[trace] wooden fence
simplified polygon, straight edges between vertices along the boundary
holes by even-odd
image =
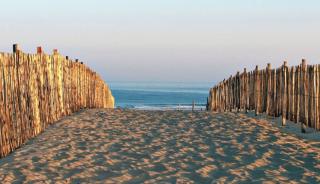
[[[302,60],[302,63],[298,66],[287,67],[287,62],[284,62],[283,66],[277,69],[271,69],[271,65],[269,63],[265,69],[259,70],[257,65],[254,71],[248,72],[244,68],[244,72],[240,74],[239,72],[234,76],[232,76],[228,79],[221,82],[216,86],[210,89],[208,104],[209,110],[222,112],[236,110],[238,111],[243,110],[243,111],[254,110],[256,114],[263,113],[277,117],[282,116],[282,124],[285,125],[287,119],[288,119],[297,123],[300,122],[302,132],[305,132],[305,126],[307,126],[320,130],[320,65],[307,65],[305,60]]]
[[[100,77],[81,62],[74,62],[66,57],[61,56],[55,49],[53,55],[47,55],[43,53],[41,47],[38,47],[37,54],[26,54],[20,51],[17,45],[14,45],[14,53],[0,53],[0,158],[5,156],[24,143],[29,139],[37,135],[54,122],[63,116],[65,116],[84,108],[113,108],[114,104],[114,99],[108,87]]]

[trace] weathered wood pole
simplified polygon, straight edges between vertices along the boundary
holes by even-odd
[[[317,100],[316,97],[317,96],[316,89],[316,70],[317,72],[316,68],[317,68],[315,64],[313,67],[312,65],[312,78],[310,78],[311,83],[312,82],[311,86],[312,84],[312,90],[311,94],[312,94],[310,99],[311,101],[311,102],[310,106],[312,111],[311,118],[311,122],[313,122],[313,127],[316,129],[317,124],[316,119],[317,112],[316,101]]]
[[[315,127],[318,131],[320,127],[320,97],[320,95],[319,97],[320,93],[320,73],[319,75],[320,70],[318,69],[320,69],[319,65],[315,65],[315,94],[314,98],[315,102]]]
[[[196,110],[195,109],[195,101],[193,99],[192,106],[192,111]]]
[[[300,107],[302,103],[301,100],[302,95],[301,82],[301,65],[297,66],[296,74],[297,82],[297,90],[296,95],[297,93],[296,98],[297,96],[296,103],[297,101],[296,106],[296,116],[295,123],[301,122],[300,121],[301,117],[300,119],[301,114],[300,112],[301,108]]]
[[[316,65],[316,93],[315,97],[316,109],[316,116],[315,114],[316,120],[315,120],[316,122],[316,129],[319,130],[320,130],[320,65]]]
[[[240,83],[240,73],[241,72],[237,71],[235,83],[236,87],[236,111],[239,112],[240,112],[241,96],[240,90],[241,92]]]
[[[234,92],[232,79],[233,79],[232,75],[231,74],[228,80],[229,95],[228,93],[229,97],[229,111],[232,112],[234,103],[234,95],[233,97]]]
[[[273,90],[272,91],[273,96],[272,111],[272,115],[275,116],[277,115],[277,107],[276,109],[277,105],[276,106],[277,98],[277,77],[276,73],[277,75],[277,71],[278,70],[274,69],[272,75],[272,84],[273,82],[272,86]]]
[[[17,53],[21,51],[20,46],[17,44],[13,44],[13,53]]]
[[[306,133],[306,128],[307,114],[308,113],[306,108],[306,102],[307,96],[306,98],[307,84],[306,77],[307,71],[307,67],[306,60],[304,59],[302,59],[301,70],[301,76],[302,81],[301,82],[301,87],[302,91],[301,96],[303,104],[301,104],[303,109],[303,116],[301,123],[301,131],[302,133]]]
[[[284,61],[284,63],[282,69],[282,81],[283,79],[282,85],[283,83],[282,88],[282,109],[281,107],[282,111],[282,126],[285,126],[286,124],[286,120],[287,108],[286,110],[287,104],[287,61]]]
[[[43,47],[39,46],[37,48],[37,54],[42,54],[43,52],[42,48]]]
[[[54,55],[58,55],[59,53],[58,54],[58,49],[53,49],[53,53]]]
[[[248,87],[248,77],[246,68],[244,68],[243,76],[244,76],[243,80],[244,84],[243,88],[245,89],[243,89],[244,93],[244,109],[246,114],[248,111],[249,102]]]
[[[259,115],[259,92],[260,94],[259,87],[260,86],[259,83],[260,85],[259,80],[259,73],[258,64],[255,69],[255,85],[254,83],[255,91],[254,95],[255,97],[255,114],[256,116]]]
[[[271,93],[271,64],[269,63],[268,62],[266,70],[267,78],[266,77],[267,83],[267,87],[266,102],[266,114],[269,115],[270,115],[270,109]]]
[[[288,87],[290,90],[290,101],[289,99],[290,106],[289,104],[290,112],[290,119],[291,121],[294,120],[295,116],[294,111],[295,113],[295,94],[294,96],[295,92],[295,67],[292,66],[290,72],[290,85]]]
[[[207,111],[209,111],[209,98],[207,97],[206,110]],[[179,106],[180,108],[180,103]]]

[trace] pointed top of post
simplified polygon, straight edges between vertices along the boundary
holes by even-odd
[[[307,64],[306,59],[302,59],[302,61],[301,66],[303,71],[307,70]]]
[[[244,67],[244,73],[248,72],[247,71],[246,67],[245,69]]]
[[[267,63],[267,69],[270,70],[271,68],[271,63]]]
[[[257,64],[255,69],[258,70],[259,68]]]
[[[17,44],[13,44],[13,53],[19,53],[17,52],[21,51],[20,46]]]
[[[43,52],[42,48],[43,47],[39,46],[37,48],[37,54],[42,54]]]
[[[58,49],[53,49],[53,54],[55,55],[59,54],[58,51]]]
[[[287,61],[285,59],[283,66],[287,67]]]
[[[75,62],[78,62],[80,60],[76,59],[75,58]]]
[[[66,60],[69,60],[69,56],[66,56]]]
[[[302,59],[302,65],[306,65],[306,59]]]

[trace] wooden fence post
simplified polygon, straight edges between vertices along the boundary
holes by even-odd
[[[302,78],[301,85],[301,96],[302,102],[301,107],[302,105],[302,111],[303,117],[301,123],[301,131],[302,133],[306,133],[307,115],[306,102],[306,92],[307,88],[306,87],[307,83],[306,78],[307,67],[306,60],[304,59],[302,60],[301,69],[301,80]]]
[[[243,91],[244,95],[244,108],[246,114],[248,111],[248,101],[249,103],[248,94],[248,76],[246,68],[244,68],[243,77],[244,77],[243,80],[244,84],[243,89],[244,87]]]
[[[316,65],[315,68],[316,66],[316,94],[315,98],[316,108],[316,129],[319,130],[320,130],[320,65]]]
[[[297,66],[296,74],[296,78],[297,84],[296,83],[297,88],[296,93],[296,116],[295,123],[301,122],[300,121],[301,117],[300,119],[301,113],[300,114],[301,107],[300,109],[301,101],[301,92],[302,94],[301,87],[301,65]]]
[[[193,99],[192,106],[192,113],[195,109],[195,101]]]
[[[282,96],[281,100],[282,98],[282,109],[281,107],[282,115],[282,126],[285,126],[286,124],[287,104],[287,63],[285,60],[284,63],[282,67],[282,85],[281,90],[282,88],[281,92]]]
[[[17,44],[13,44],[13,53],[17,53],[21,51],[20,46]]]
[[[269,115],[270,115],[270,109],[271,93],[271,65],[269,62],[267,65],[266,72],[267,76],[266,80],[267,82],[266,81],[267,85],[266,104],[266,114]]]
[[[53,55],[58,55],[59,53],[58,54],[58,49],[53,49]]]
[[[43,52],[42,48],[43,47],[39,46],[37,48],[37,54],[42,54]]]
[[[316,67],[317,69],[316,65],[315,65],[311,67],[312,69],[312,74],[310,78],[312,89],[310,97],[311,97],[310,100],[311,102],[310,107],[312,111],[311,112],[311,122],[313,122],[312,125],[316,130],[317,126],[317,122],[316,120],[317,112],[317,108],[316,103],[317,99],[316,97],[317,95],[316,90],[317,92],[316,87],[316,80],[317,82],[316,75],[316,71],[317,73]]]
[[[255,114],[256,116],[259,115],[259,100],[260,102],[259,97],[260,99],[259,95],[260,91],[259,90],[260,85],[259,78],[259,71],[258,66],[257,64],[255,71],[255,82],[254,86],[255,90],[254,97],[255,95]]]
[[[320,128],[320,72],[319,74],[320,70],[320,65],[315,65],[316,70],[315,71],[315,76],[316,74],[315,79],[316,77],[315,84],[315,98],[314,96],[315,104],[315,127],[318,131]]]
[[[229,108],[228,106],[230,112],[232,112],[234,103],[234,100],[233,95],[234,91],[232,81],[232,77],[233,79],[232,74],[228,80],[228,84],[229,94],[228,92],[229,100],[229,106],[228,104]]]
[[[241,92],[240,83],[240,72],[238,71],[236,75],[235,85],[236,87],[236,109],[238,113],[240,110],[241,104],[240,106],[241,102],[241,98],[240,93],[241,95],[240,90]]]

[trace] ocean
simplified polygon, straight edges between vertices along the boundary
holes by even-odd
[[[115,107],[126,108],[138,109],[145,110],[191,110],[193,101],[195,102],[195,108],[198,110],[205,110],[209,89],[214,85],[211,83],[197,83],[175,82],[108,82],[111,89],[116,102]]]

